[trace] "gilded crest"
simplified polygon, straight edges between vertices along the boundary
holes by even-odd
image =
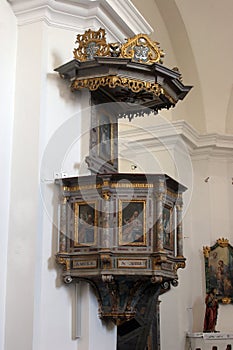
[[[145,34],[139,34],[132,38],[129,38],[126,43],[122,45],[121,52],[122,57],[126,58],[130,58],[135,62],[151,64],[154,63],[162,63],[162,60],[161,60],[164,55],[163,51],[158,47],[159,43],[151,41],[151,39]]]
[[[100,28],[98,31],[92,31],[91,29],[87,30],[84,34],[79,34],[78,33],[76,42],[79,46],[73,51],[74,55],[74,58],[78,59],[80,61],[93,60],[95,55],[96,56],[107,56],[109,53],[109,47],[106,42],[105,34],[105,30]]]
[[[98,31],[87,30],[84,34],[77,35],[76,45],[78,43],[78,47],[73,50],[74,58],[81,61],[93,60],[95,56],[117,57],[122,58],[126,58],[130,59],[135,62],[148,64],[157,63],[155,62],[162,63],[161,59],[164,55],[163,51],[159,47],[159,42],[154,42],[145,34],[139,34],[131,38],[127,39],[126,43],[122,44],[118,42],[116,43],[107,43],[105,30],[100,28]]]

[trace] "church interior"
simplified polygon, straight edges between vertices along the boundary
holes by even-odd
[[[2,68],[0,137],[2,178],[1,213],[1,227],[0,350],[42,350],[128,350],[230,350],[233,345],[232,313],[233,309],[233,179],[233,47],[231,38],[233,5],[232,0],[144,0],[2,0],[0,4],[0,28],[2,47],[0,59]],[[212,296],[217,303],[213,326],[207,325],[208,300]]]

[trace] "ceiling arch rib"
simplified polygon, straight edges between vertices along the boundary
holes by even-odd
[[[140,0],[131,0],[134,4],[153,28],[154,32],[151,36],[154,41],[159,41],[161,47],[165,53],[164,61],[168,67],[172,67],[177,66],[182,73],[184,82],[194,86],[187,99],[175,107],[177,108],[170,111],[165,112],[167,117],[171,120],[185,120],[191,124],[194,128],[203,133],[207,131],[205,114],[202,90],[199,73],[192,48],[183,19],[175,1],[173,0],[166,1],[162,0],[147,0],[146,5]]]
[[[200,132],[207,132],[206,119],[206,115],[204,106],[201,82],[191,43],[186,27],[179,9],[176,4],[175,0],[166,1],[160,0],[154,0],[160,12],[167,30],[176,60],[178,66],[182,72],[183,76],[185,82],[194,86],[190,94],[184,102],[183,100],[183,106],[185,107],[182,112],[179,105],[174,111],[174,120],[184,119],[188,122]]]

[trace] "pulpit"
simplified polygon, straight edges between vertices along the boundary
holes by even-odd
[[[118,118],[133,118],[153,112],[155,116],[160,109],[174,107],[177,102],[185,97],[191,87],[183,85],[179,71],[175,69],[168,69],[162,65],[163,53],[156,42],[152,42],[148,36],[140,34],[128,39],[126,43],[106,43],[104,29],[95,32],[90,30],[76,37],[78,46],[74,51],[74,60],[56,69],[62,78],[70,81],[73,92],[85,89],[89,90],[91,109],[90,118],[89,153],[86,160],[90,174],[85,176],[79,176],[57,179],[56,183],[60,190],[60,225],[59,248],[56,261],[64,267],[63,276],[65,284],[81,280],[90,283],[94,290],[99,304],[99,315],[102,320],[114,322],[118,328],[118,349],[144,349],[149,339],[151,349],[160,349],[159,330],[159,295],[167,291],[178,284],[177,269],[186,267],[183,254],[182,211],[182,194],[187,188],[166,174],[118,173]]]

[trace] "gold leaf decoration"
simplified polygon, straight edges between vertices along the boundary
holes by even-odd
[[[73,54],[74,52],[74,58],[78,59],[80,61],[84,61],[94,59],[94,56],[105,56],[109,55],[109,47],[106,42],[105,34],[105,30],[100,28],[98,31],[92,31],[91,29],[87,30],[84,34],[78,34],[77,37],[76,43],[78,44],[78,48],[74,49]]]
[[[159,48],[158,44],[160,43],[151,41],[149,37],[145,34],[139,34],[131,38],[129,38],[126,43],[122,45],[121,52],[121,56],[125,58],[129,58],[136,62],[150,64],[155,63],[157,62],[162,63],[161,59],[164,55],[163,51]]]
[[[75,43],[79,46],[73,50],[74,58],[81,61],[93,60],[95,56],[116,57],[127,58],[135,62],[147,64],[162,63],[162,58],[164,55],[163,51],[159,48],[159,43],[153,41],[145,34],[139,34],[131,38],[127,39],[126,43],[122,44],[118,42],[114,43],[107,43],[105,30],[100,28],[97,32],[90,29],[83,34],[78,34],[77,39]]]
[[[227,247],[229,244],[229,240],[224,238],[219,238],[217,241],[218,245],[221,247]]]
[[[206,258],[210,257],[209,256],[210,250],[211,250],[210,247],[206,246],[204,246],[203,249],[203,253]]]

